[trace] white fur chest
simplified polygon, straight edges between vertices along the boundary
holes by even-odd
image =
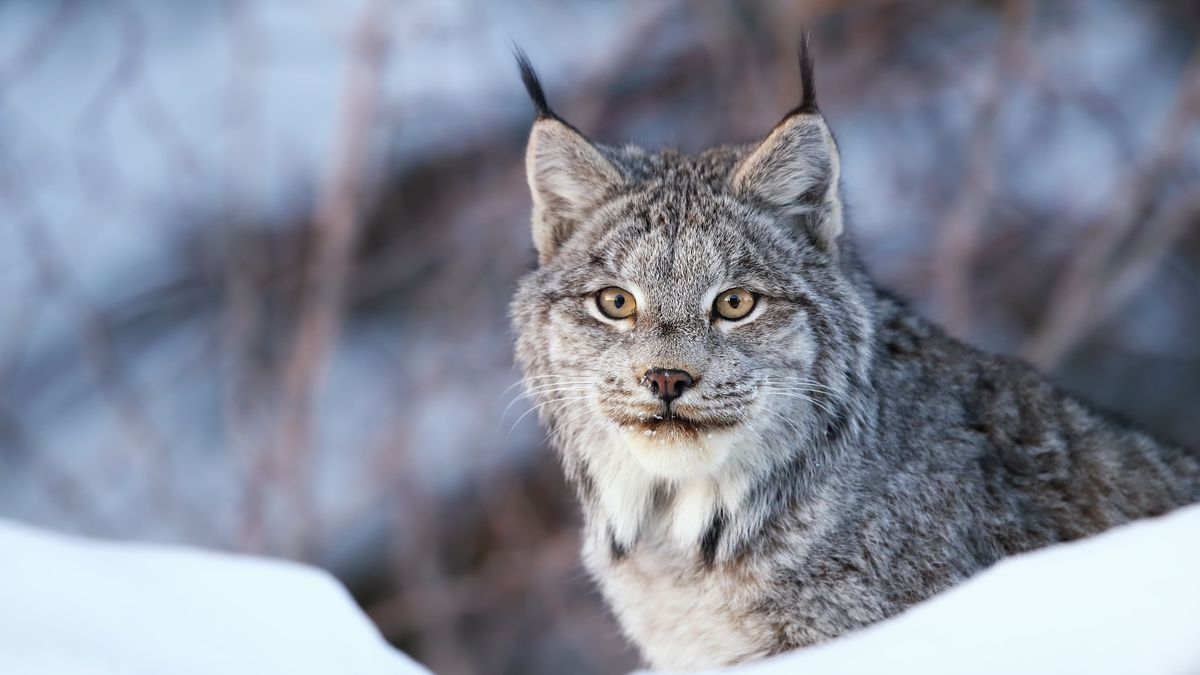
[[[764,620],[749,611],[762,588],[752,571],[742,566],[720,567],[707,571],[701,566],[697,550],[688,554],[670,545],[655,546],[644,541],[615,563],[608,549],[592,537],[584,549],[584,561],[596,579],[628,638],[638,645],[644,658],[655,668],[675,671],[716,667],[764,655],[768,648],[767,639],[772,633]]]

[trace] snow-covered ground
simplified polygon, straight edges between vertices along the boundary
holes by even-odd
[[[830,643],[732,670],[744,675],[908,673],[924,675],[1001,674],[1178,675],[1200,673],[1200,508],[1199,504],[1158,519],[1129,525],[1087,540],[1054,547],[1006,560],[961,586],[888,621]]]
[[[260,675],[272,673],[327,675],[422,675],[429,671],[388,646],[339,582],[323,571],[293,563],[180,548],[147,545],[103,543],[45,532],[0,520],[0,672],[24,675],[132,675],[169,673],[173,675]]]
[[[265,673],[418,674],[429,672],[387,645],[339,584],[324,572],[297,564],[171,547],[93,542],[0,521],[0,661],[8,672],[36,675]],[[1055,547],[1005,561],[958,588],[893,619],[831,643],[735,669],[746,675],[876,673],[935,675],[939,673],[1061,673],[1173,675],[1200,671],[1200,504],[1159,519],[1120,528],[1090,540]]]

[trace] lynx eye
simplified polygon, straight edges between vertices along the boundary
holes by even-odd
[[[613,319],[625,319],[633,315],[636,309],[636,302],[631,293],[618,287],[608,287],[599,291],[596,296],[596,303],[601,312],[606,316]]]
[[[716,298],[714,302],[714,310],[717,315],[726,320],[735,321],[745,318],[752,310],[756,303],[756,295],[744,288],[739,287],[722,291]]]

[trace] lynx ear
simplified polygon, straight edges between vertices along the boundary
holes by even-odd
[[[802,220],[815,242],[827,250],[832,250],[843,229],[842,206],[839,193],[840,160],[836,144],[816,104],[811,60],[804,38],[799,51],[803,95],[801,104],[784,118],[731,172],[730,184],[735,194]]]
[[[526,170],[533,201],[532,225],[534,242],[542,263],[547,262],[561,244],[565,242],[590,212],[623,182],[620,173],[586,138],[566,124],[556,119],[538,119],[533,127],[526,153]]]
[[[533,126],[526,152],[526,171],[533,203],[532,227],[534,243],[541,263],[546,263],[594,208],[624,182],[621,173],[598,149],[579,132],[554,114],[548,107],[542,88],[527,58],[518,49],[517,59],[524,83],[537,109],[538,116]]]

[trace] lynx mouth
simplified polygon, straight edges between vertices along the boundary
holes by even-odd
[[[627,417],[617,420],[620,425],[643,436],[651,438],[659,437],[663,440],[682,440],[697,439],[704,436],[710,436],[714,433],[727,430],[737,425],[736,421],[722,418],[716,419],[706,419],[684,414],[678,411],[670,410],[648,415],[639,415],[635,417]]]

